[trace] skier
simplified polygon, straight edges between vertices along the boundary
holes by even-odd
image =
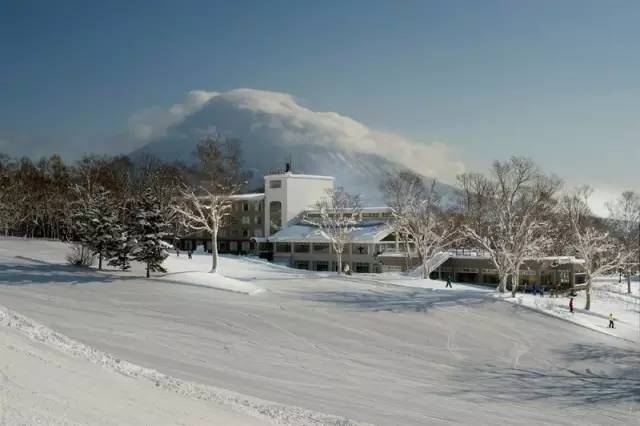
[[[613,313],[610,313],[608,317],[609,321],[609,325],[608,328],[615,328],[615,324],[614,323],[615,319],[613,315]]]
[[[573,314],[574,312],[574,299],[575,298],[571,297],[569,303],[569,308],[571,313]]]
[[[452,288],[452,286],[451,277],[449,276],[448,275],[446,283],[445,288]]]
[[[346,275],[351,275],[351,272],[350,267],[348,263],[347,262],[344,266],[343,270]]]

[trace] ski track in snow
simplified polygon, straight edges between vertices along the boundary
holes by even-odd
[[[355,421],[383,424],[550,424],[637,423],[638,400],[626,385],[638,379],[637,353],[625,342],[494,299],[490,290],[456,284],[453,290],[443,289],[441,283],[406,278],[398,275],[342,277],[288,269],[253,259],[222,257],[221,265],[226,277],[258,285],[267,291],[256,297],[132,278],[134,273],[99,282],[100,278],[118,274],[86,272],[97,281],[83,279],[72,285],[59,270],[45,281],[47,263],[61,262],[53,242],[42,248],[23,242],[10,252],[43,258],[36,268],[28,260],[10,259],[0,252],[0,298],[12,310],[5,313],[21,319],[32,338],[95,363],[159,387],[186,396],[231,406],[238,411],[285,424],[350,424]],[[4,277],[15,277],[23,270],[30,272],[19,285],[1,285]],[[184,270],[195,270],[208,259],[196,255],[193,262],[184,261]],[[616,397],[603,403],[590,398]],[[1,267],[9,263],[10,273]]]
[[[152,369],[142,367],[87,346],[71,339],[25,317],[0,306],[0,325],[15,329],[32,339],[49,345],[64,352],[99,365],[128,377],[146,380],[157,387],[195,399],[214,402],[220,404],[229,406],[238,411],[250,414],[278,424],[289,425],[334,425],[347,426],[365,425],[342,417],[328,415],[296,407],[282,405],[199,384],[192,383],[168,376]],[[0,375],[3,381],[8,382],[8,378],[0,368]]]

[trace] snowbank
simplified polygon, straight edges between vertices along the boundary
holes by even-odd
[[[217,273],[199,272],[179,272],[177,273],[172,273],[160,276],[154,276],[155,280],[179,284],[207,287],[214,289],[227,291],[249,295],[255,295],[264,292],[263,289],[251,283],[227,277]]]
[[[640,342],[640,295],[637,289],[637,283],[633,283],[635,287],[633,294],[622,293],[622,288],[626,289],[626,283],[616,284],[609,280],[604,280],[600,282],[595,282],[592,292],[591,309],[588,311],[584,309],[585,303],[585,291],[580,291],[574,299],[574,314],[569,311],[569,297],[550,297],[546,295],[542,297],[529,294],[518,294],[514,299],[510,293],[500,294],[494,294],[494,296],[508,302],[517,304],[579,325],[596,331],[634,342]],[[614,313],[616,329],[608,328],[608,317],[609,313]]]
[[[178,379],[161,373],[155,370],[143,367],[117,358],[109,354],[97,350],[69,338],[25,317],[0,306],[0,326],[11,328],[28,337],[77,358],[83,359],[130,378],[141,379],[160,389],[166,390],[187,398],[220,405],[232,409],[236,412],[277,424],[292,425],[338,425],[345,426],[361,424],[342,417],[329,415],[308,410],[302,408],[275,403],[247,396],[234,392]]]

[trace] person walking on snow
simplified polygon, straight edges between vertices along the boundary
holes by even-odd
[[[571,297],[569,303],[569,308],[571,313],[573,314],[574,312],[574,299],[575,298]]]
[[[613,313],[610,313],[608,317],[609,321],[609,325],[608,328],[615,328],[615,324],[614,323],[615,319],[613,315]]]
[[[445,288],[452,288],[452,285],[451,278],[452,277],[448,276],[446,282]]]
[[[344,266],[343,270],[346,275],[351,275],[351,272],[350,267],[348,263],[347,262]]]
[[[190,248],[188,251],[188,259],[192,259],[192,251]]]

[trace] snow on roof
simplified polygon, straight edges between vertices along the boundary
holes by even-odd
[[[272,242],[307,242],[326,243],[330,241],[329,237],[322,229],[309,225],[292,225],[281,230],[267,239]],[[394,231],[387,224],[378,224],[374,226],[355,227],[351,234],[350,242],[355,243],[375,243],[380,241]]]
[[[264,193],[247,193],[245,194],[239,194],[231,195],[229,198],[233,200],[259,200],[264,199],[265,195]]]
[[[334,180],[335,178],[331,176],[316,175],[300,174],[295,174],[288,172],[284,173],[277,173],[275,174],[265,175],[265,179],[267,177],[283,177],[298,178],[315,179],[330,180]]]
[[[544,257],[536,258],[536,260],[545,261],[549,261],[554,262],[560,264],[584,264],[586,260],[582,259],[579,259],[573,256],[547,256],[549,257]]]

